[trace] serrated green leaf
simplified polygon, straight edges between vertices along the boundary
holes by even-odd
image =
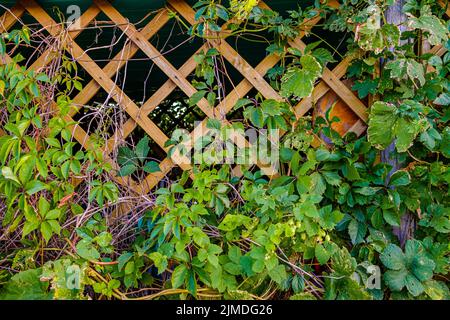
[[[404,254],[400,248],[394,244],[389,244],[384,250],[380,256],[380,259],[387,268],[394,270],[398,270],[402,269],[406,267],[406,258]]]
[[[322,244],[317,244],[315,247],[315,256],[318,262],[322,265],[327,263],[331,256],[331,254],[326,250]]]
[[[174,288],[178,288],[184,284],[186,279],[188,275],[188,270],[184,264],[180,264],[182,265],[178,265],[174,270],[172,274],[171,281],[173,289]]]
[[[405,287],[406,283],[406,278],[408,274],[407,270],[405,269],[402,269],[398,270],[390,270],[386,271],[384,275],[384,279],[386,283],[392,291],[400,291]]]

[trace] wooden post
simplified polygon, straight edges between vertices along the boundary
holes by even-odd
[[[415,222],[414,218],[411,214],[406,212],[401,216],[400,227],[393,227],[393,233],[398,237],[401,247],[404,247],[407,240],[413,237],[414,227]],[[406,31],[407,27],[403,24],[407,19],[407,17],[402,10],[406,0],[396,0],[395,3],[388,8],[385,13],[386,22],[388,23],[397,25],[401,32]],[[386,149],[381,152],[381,161],[390,164],[392,167],[385,182],[388,183],[392,174],[396,171],[400,169],[402,165],[399,160],[396,150],[396,141],[394,140]]]

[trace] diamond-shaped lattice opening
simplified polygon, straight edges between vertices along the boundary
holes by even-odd
[[[96,141],[98,141],[100,145],[104,145],[106,141],[116,133],[120,139],[123,125],[129,118],[126,112],[101,88],[98,93],[87,103],[83,105],[77,105],[78,111],[72,118],[77,121],[79,126],[83,129]]]
[[[169,138],[175,129],[187,129],[190,133],[193,129],[196,121],[201,121],[207,117],[197,105],[189,106],[189,98],[180,90],[176,89],[161,103],[150,113],[150,118]]]
[[[224,62],[219,64],[218,69],[218,73],[221,80],[221,85],[226,96],[227,95],[232,92],[239,83],[244,80],[244,76],[230,63],[227,60],[223,59]],[[222,59],[217,59],[221,61]]]
[[[170,79],[145,53],[139,50],[134,56],[130,58],[112,79],[124,92],[138,104],[142,104],[144,102],[156,91]]]
[[[151,38],[150,42],[175,68],[179,69],[202,45],[202,40],[197,37],[193,38],[187,34],[186,28],[176,19],[172,19],[167,23]],[[184,21],[187,26],[188,22]]]
[[[183,171],[180,167],[176,166],[175,166],[159,181],[157,185],[152,188],[150,193],[154,193],[160,188],[164,188],[170,186],[173,182],[178,181],[181,177],[183,173]],[[191,178],[187,179],[190,180],[190,179]]]
[[[334,68],[338,63],[343,58],[347,51],[347,41],[351,34],[344,32],[331,32],[330,30],[326,30],[321,26],[314,26],[302,40],[306,44],[310,44],[319,41],[322,43],[317,47],[322,47],[330,52],[336,61],[328,63],[327,66],[330,69]]]
[[[89,27],[83,30],[76,40],[76,43],[102,68],[118,54],[129,40],[122,30],[102,12],[96,18],[89,26]]]
[[[138,127],[130,135],[124,139],[124,141],[118,144],[117,147],[111,156],[119,165],[123,174],[130,177],[137,182],[143,181],[152,170],[150,168],[155,168],[153,163],[159,163],[166,158],[166,153],[144,130]]]
[[[255,67],[264,59],[267,54],[266,50],[273,41],[273,34],[266,31],[255,33],[250,33],[240,36],[232,37],[228,37],[226,41],[241,57],[253,67]]]
[[[332,128],[338,132],[343,135],[360,119],[347,104],[333,91],[329,90],[326,94],[319,99],[315,105],[313,114],[315,118],[319,116],[325,117],[326,111],[332,108],[329,114],[330,121],[335,117],[339,119],[339,121],[332,124]],[[350,80],[343,80],[342,82],[349,88],[351,88],[353,82]],[[367,98],[362,101],[367,105]],[[357,96],[356,92],[353,93]]]
[[[214,88],[214,93],[216,94],[216,98],[214,102],[214,106],[217,107],[224,99],[224,98],[230,94],[233,94],[233,90],[244,80],[244,76],[230,63],[227,60],[219,58],[217,60],[218,64],[216,70],[216,74],[213,86]],[[192,83],[196,81],[201,82],[205,82],[205,79],[197,77],[192,72],[186,79]],[[221,110],[224,110],[223,105]],[[205,94],[205,99],[207,96]],[[208,91],[209,89],[205,90]]]
[[[299,7],[300,8],[304,9],[310,6],[314,5],[314,0],[292,1],[288,1],[268,0],[264,0],[265,4],[270,7],[270,9],[278,13],[285,18],[288,18],[290,9],[291,10],[298,11]]]
[[[131,2],[128,0],[117,0],[113,2],[117,10],[124,8],[127,4],[126,11],[120,11],[121,15],[126,18],[139,30],[145,26],[150,22],[159,21],[159,17],[163,10],[164,0],[146,1],[137,1]]]

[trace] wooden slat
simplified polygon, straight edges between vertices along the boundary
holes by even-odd
[[[222,112],[227,115],[234,107],[239,99],[244,97],[253,87],[251,82],[245,78],[235,87],[217,107],[220,111],[218,112]],[[261,63],[254,69],[261,77],[265,75],[269,69],[275,66],[279,62],[280,58],[275,55],[269,55],[263,59]]]
[[[162,148],[166,150],[167,149],[164,145],[168,138],[164,134],[148,117],[141,117],[139,113],[139,109],[135,104],[103,71],[73,40],[70,44],[72,53],[74,57],[83,57],[83,59],[78,61],[80,64],[108,93],[149,135]],[[32,0],[23,0],[22,4],[37,21],[44,27],[49,26],[48,32],[53,35],[57,35],[59,31],[51,17],[39,6]],[[185,170],[189,170],[190,166],[185,158],[176,158],[175,156],[171,158]]]
[[[268,66],[266,70],[260,75],[257,70],[253,70],[248,63],[243,63],[242,59],[232,47],[226,44],[228,48],[220,50],[222,55],[226,55],[226,52],[232,52],[228,59],[233,65],[238,66],[237,69],[241,71],[245,78],[218,106],[219,112],[221,114],[227,114],[234,106],[237,100],[243,96],[254,86],[258,87],[265,92],[266,98],[273,98],[278,100],[282,100],[277,93],[274,94],[269,91],[274,90],[262,77],[268,69],[274,66],[279,61],[279,57],[271,56],[266,57],[265,62]],[[184,1],[169,0],[169,2],[178,12],[182,14],[185,19],[192,24],[195,23],[193,10]],[[321,19],[318,17],[311,19],[311,26],[317,23]],[[261,81],[265,83],[266,88],[261,88]],[[238,57],[237,63],[233,63],[234,57]],[[302,38],[305,34],[303,31],[298,38]],[[251,68],[250,76],[247,75],[249,68]],[[267,7],[262,1],[260,5]],[[220,47],[220,44],[213,45],[215,47]],[[316,146],[319,142],[315,140]],[[265,66],[262,63],[260,67]],[[241,64],[245,67],[239,67]],[[271,88],[267,90],[267,86]],[[237,173],[240,170],[236,170]]]
[[[114,76],[127,62],[130,59],[140,50],[133,42],[129,42],[122,49],[103,69],[103,70],[110,78]],[[140,32],[145,37],[149,39],[155,34],[166,24],[169,19],[168,13],[166,9],[164,9],[145,26]],[[75,105],[83,105],[89,102],[98,91],[101,88],[95,80],[91,80],[75,98],[73,101]],[[100,11],[100,9],[96,6],[94,7]]]
[[[270,86],[256,70],[244,59],[223,39],[217,40],[209,40],[212,46],[216,48],[221,54],[225,58],[267,99],[273,99],[281,101],[282,99],[280,95]],[[195,24],[195,12],[185,1],[173,0],[168,0],[168,3],[182,15],[191,25]]]
[[[367,126],[360,120],[359,120],[346,132],[354,132],[357,136],[361,136],[365,131],[367,128]]]
[[[5,12],[0,19],[0,31],[1,33],[6,32],[22,17],[25,12],[25,8],[19,4],[16,4],[15,6],[8,11]]]
[[[229,112],[234,106],[237,100],[245,96],[253,87],[251,83],[248,80],[244,79],[235,87],[233,91],[228,94],[225,99],[221,101],[219,105],[216,107],[219,111],[219,115],[223,112],[225,114]],[[272,67],[279,61],[279,57],[273,55],[269,55],[254,69],[262,75],[263,75]],[[153,174],[148,176],[141,186],[146,191],[151,190],[159,181],[158,179],[154,179]],[[162,178],[173,167],[164,167],[167,169],[165,171],[161,165],[162,174],[163,172]],[[207,130],[206,125],[208,119],[202,120],[201,126],[205,131]],[[168,80],[165,85],[169,86],[175,85],[171,80]],[[194,64],[189,67],[195,68],[195,61],[191,58],[188,62],[192,60]],[[196,133],[195,131],[191,133],[191,138],[193,139]],[[186,146],[187,149],[190,150],[192,146]],[[182,67],[180,71],[184,72]],[[188,66],[186,64],[184,66]],[[143,109],[144,107],[140,108]]]
[[[147,116],[165,99],[170,95],[177,86],[173,81],[169,79],[144,103],[140,109],[141,115],[143,117]],[[196,64],[194,57],[197,53],[206,48],[207,47],[203,46],[178,70],[185,78],[195,70]],[[129,119],[123,126],[122,138],[126,138],[137,126],[136,122],[132,119]],[[108,149],[111,150],[114,148],[114,143],[115,137],[112,137],[108,142]]]
[[[128,20],[123,17],[111,4],[104,0],[94,0],[97,6],[112,20],[117,23],[119,28],[151,59],[187,96],[190,97],[198,91],[179,73],[179,72],[149,41],[138,32],[134,26],[130,24]],[[216,118],[212,111],[213,110],[209,105],[207,101],[203,98],[198,103],[199,108],[210,118]]]
[[[100,9],[97,6],[93,5],[86,10],[68,29],[68,32],[71,38],[74,39],[82,32],[83,28],[87,27],[96,17],[100,13]],[[54,48],[48,48],[45,52],[38,57],[38,58],[28,69],[38,71],[42,68],[50,63],[50,62],[61,54],[58,49],[55,53]],[[82,28],[78,29],[75,29],[76,24]],[[62,43],[60,47],[64,47],[64,43]],[[63,37],[63,41],[65,40]]]

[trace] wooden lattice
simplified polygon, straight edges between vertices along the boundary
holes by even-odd
[[[199,129],[207,132],[207,118],[220,118],[216,115],[226,115],[232,110],[238,99],[242,98],[254,88],[266,98],[270,99],[283,100],[280,96],[264,79],[265,73],[279,62],[280,57],[273,55],[266,56],[256,67],[252,67],[238,52],[224,40],[207,40],[205,44],[177,70],[149,41],[169,20],[169,12],[174,11],[191,24],[195,24],[194,11],[184,0],[168,0],[168,7],[162,10],[141,30],[137,30],[112,4],[105,0],[94,0],[92,4],[75,23],[66,28],[62,25],[55,22],[35,0],[20,0],[13,8],[5,13],[0,21],[0,32],[7,32],[26,11],[53,36],[64,34],[64,45],[81,67],[93,78],[74,99],[74,105],[84,105],[90,101],[100,89],[104,89],[131,118],[125,123],[120,133],[116,132],[106,143],[106,158],[116,170],[119,166],[108,156],[116,147],[117,141],[128,136],[139,126],[167,153],[169,149],[164,146],[169,137],[147,116],[177,88],[190,97],[197,91],[186,78],[196,68],[195,54],[212,46],[218,49],[220,53],[244,78],[215,108],[211,108],[205,98],[199,101],[198,106],[207,117],[192,131],[192,138]],[[112,79],[115,75],[139,50],[152,60],[169,78],[140,108],[120,88]],[[359,135],[364,133],[368,116],[367,107],[342,81],[351,59],[346,57],[332,70],[325,68],[322,78],[316,85],[311,97],[301,100],[294,108],[297,119],[304,116],[314,105],[317,101],[331,90],[360,118],[349,130]],[[105,67],[101,68],[74,40],[102,12],[121,29],[130,40],[122,49]],[[149,174],[143,181],[137,182],[130,178],[115,177],[116,182],[131,189],[138,194],[146,194],[177,165],[184,170],[192,170],[187,160],[176,153],[171,157],[166,157],[160,164],[161,172]],[[79,126],[75,125],[71,127],[74,138],[86,149],[93,148],[88,133]],[[38,70],[51,62],[53,55],[49,48],[28,69]],[[297,38],[289,42],[290,46],[302,50],[305,46],[302,39],[306,34],[302,32]],[[445,54],[445,48],[437,46],[431,48],[430,52],[440,55]],[[250,146],[244,137],[239,136],[237,140],[238,147]],[[310,29],[322,19],[317,17],[306,21]],[[74,109],[70,114],[64,118],[71,123],[78,110]],[[259,165],[267,175],[277,175],[272,169]],[[10,62],[12,58],[5,56],[3,62]],[[339,6],[338,2],[333,0],[332,5]],[[268,8],[266,4],[260,2],[260,6]],[[235,175],[241,171],[236,166]],[[220,119],[226,124],[228,120]],[[450,9],[446,12],[450,17]],[[73,184],[80,184],[79,180]]]

